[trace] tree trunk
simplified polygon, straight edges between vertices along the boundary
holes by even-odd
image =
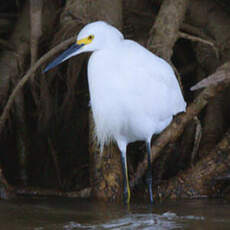
[[[180,25],[182,24],[187,8],[189,1],[187,0],[164,0],[162,4],[155,22],[150,32],[150,37],[148,41],[148,47],[152,52],[170,62],[171,57],[173,53],[173,49],[174,45],[178,38]]]

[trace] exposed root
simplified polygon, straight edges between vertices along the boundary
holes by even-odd
[[[214,74],[212,74],[206,78],[202,80],[190,88],[192,91],[207,87],[213,85],[217,85],[221,82],[226,82],[227,84],[230,80],[230,62],[226,62],[224,65],[220,66]]]
[[[196,124],[196,128],[194,142],[193,150],[191,154],[191,163],[193,167],[194,165],[195,158],[198,152],[199,148],[202,135],[202,130],[201,123],[197,116],[194,119]]]

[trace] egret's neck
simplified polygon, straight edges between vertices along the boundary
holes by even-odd
[[[106,48],[112,48],[119,47],[119,45],[124,39],[124,37],[122,33],[118,30],[116,29],[112,29],[114,30],[110,30],[109,33],[105,33],[104,36],[104,42],[102,46],[102,48],[108,49]]]

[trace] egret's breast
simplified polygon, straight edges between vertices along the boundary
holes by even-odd
[[[99,51],[92,54],[89,61],[88,66],[88,77],[90,96],[92,110],[95,123],[95,127],[96,135],[100,144],[103,145],[107,143],[111,140],[114,140],[116,135],[121,128],[124,122],[122,99],[124,95],[124,88],[119,80],[120,73],[121,69],[117,66],[109,52]]]

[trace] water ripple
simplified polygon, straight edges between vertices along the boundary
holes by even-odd
[[[82,224],[72,221],[64,225],[63,229],[68,230],[74,230],[85,229],[92,230],[90,229],[104,230],[109,229],[118,230],[122,229],[123,230],[131,230],[129,229],[136,230],[165,230],[180,229],[184,228],[186,224],[184,220],[197,220],[201,221],[205,218],[201,216],[178,216],[174,213],[170,212],[167,212],[161,215],[149,213],[141,214],[130,214],[121,218],[110,221],[106,223],[100,224],[90,225],[86,224]]]

